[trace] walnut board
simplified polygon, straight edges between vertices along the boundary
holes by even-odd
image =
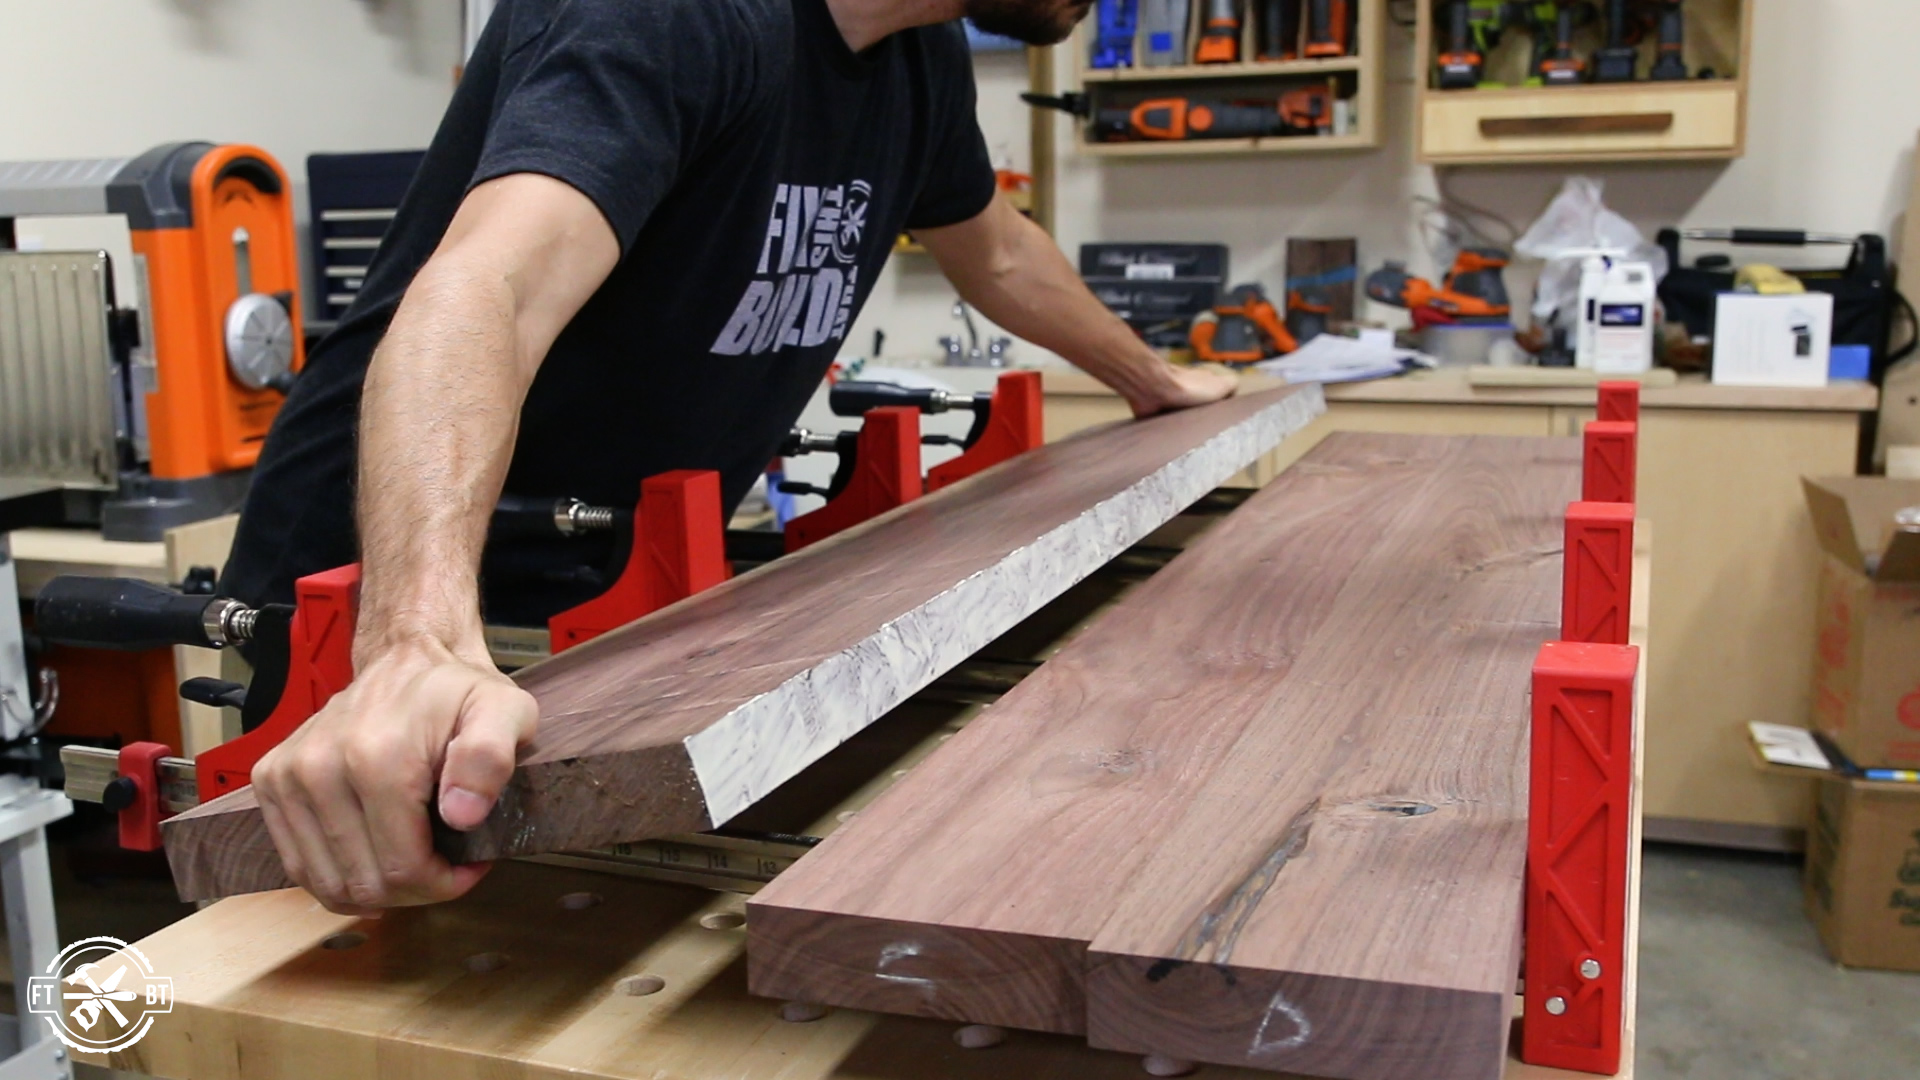
[[[1109,425],[1038,449],[519,672],[515,678],[538,699],[544,723],[491,817],[473,833],[441,835],[440,850],[459,863],[588,847],[718,827],[1309,423],[1325,407],[1317,385],[1267,391],[1142,421]],[[184,899],[207,899],[287,885],[250,789],[242,789],[168,820],[162,827],[176,882]]]
[[[1527,695],[1532,655],[1557,629],[1562,518],[1580,483],[1573,440],[1334,435],[1087,630],[877,802],[750,901],[750,976],[755,993],[922,1016],[1088,1036],[1095,1046],[1330,1076],[1432,1078],[1500,1076],[1517,964],[1526,839]]]
[[[465,899],[371,923],[326,912],[296,889],[223,900],[136,944],[158,971],[174,978],[176,1005],[137,1046],[112,1056],[79,1055],[86,1063],[175,1080],[560,1080],[650,1080],[720,1076],[790,1080],[1134,1080],[1143,1075],[1138,1057],[1089,1049],[1081,1038],[1014,1031],[992,1050],[962,1050],[953,1023],[840,1008],[811,1024],[784,1021],[780,1002],[748,996],[743,930],[723,927],[742,910],[737,897],[577,870],[509,861]],[[806,804],[797,817],[775,815],[760,826],[830,833],[898,770],[915,770],[979,709],[947,719],[918,717],[910,703],[784,788]],[[1030,620],[1011,656],[1043,658],[1055,650],[1040,639],[1070,639],[1084,606]],[[1634,642],[1644,646],[1648,527],[1636,528]],[[1584,1074],[1526,1065],[1509,1056],[1504,1080],[1583,1080]],[[874,741],[909,726],[924,736],[905,754],[869,753]],[[1637,966],[1629,963],[1626,1061],[1616,1080],[1631,1080]],[[821,770],[831,762],[832,772],[875,779],[839,803]],[[1627,955],[1637,954],[1639,856],[1635,845]],[[1211,1066],[1200,1075],[1231,1080],[1275,1078],[1275,1073]],[[470,971],[465,961],[488,953],[506,957],[495,971]],[[603,901],[577,912],[559,902],[584,891]],[[342,932],[367,937],[351,950],[324,947]],[[649,976],[661,982],[657,993],[633,996],[621,987],[650,988]],[[795,810],[770,798],[753,811]]]

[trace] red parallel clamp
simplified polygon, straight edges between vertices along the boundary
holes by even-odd
[[[908,502],[922,495],[920,409],[908,406],[888,406],[868,411],[858,435],[853,465],[845,483],[823,508],[792,519],[785,528],[785,548],[789,554]]]
[[[1041,445],[1044,439],[1042,378],[1039,372],[1019,371],[1000,374],[985,416],[975,422],[981,426],[978,437],[970,439],[968,449],[961,455],[929,470],[926,480],[926,491],[936,491]]]
[[[1533,669],[1530,804],[1525,928],[1525,983],[1521,1058],[1531,1064],[1610,1075],[1618,1073],[1625,1016],[1624,1004],[1635,689],[1639,649],[1630,646],[1555,642],[1543,645]]]
[[[120,846],[129,850],[150,852],[162,849],[160,821],[169,815],[161,806],[161,784],[158,772],[158,761],[172,754],[171,747],[155,742],[135,742],[120,748],[117,764],[118,776],[110,782],[102,797],[102,805],[117,814]]]
[[[1637,466],[1637,423],[1628,421],[1595,421],[1587,424],[1584,431],[1582,500],[1588,502],[1631,503],[1635,501]]]
[[[352,641],[360,579],[358,563],[298,579],[295,590],[295,610],[289,630],[289,663],[284,691],[272,714],[255,730],[199,754],[195,760],[197,792],[201,803],[248,785],[253,766],[350,683],[352,678]]]
[[[550,650],[554,655],[726,580],[731,573],[725,550],[719,475],[711,471],[679,470],[644,479],[633,521],[631,548],[621,575],[607,591],[582,604],[554,615],[549,621]]]
[[[1611,380],[1598,383],[1597,420],[1605,422],[1620,422],[1637,423],[1639,418],[1640,383],[1629,380]]]
[[[1564,557],[1562,641],[1626,645],[1629,627],[1635,510],[1631,504],[1588,502],[1571,503],[1566,516]]]

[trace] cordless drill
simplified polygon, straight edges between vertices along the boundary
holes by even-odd
[[[1306,41],[1303,51],[1307,58],[1338,57],[1348,55],[1351,30],[1349,0],[1307,0]]]
[[[1550,86],[1574,85],[1584,80],[1586,72],[1586,63],[1574,53],[1573,34],[1583,12],[1591,14],[1591,7],[1576,0],[1555,0],[1551,44],[1539,61],[1536,73],[1544,84]],[[1543,29],[1536,29],[1535,34],[1541,34]]]
[[[1506,22],[1506,5],[1502,3],[1474,3],[1469,0],[1452,0],[1448,7],[1449,29],[1448,47],[1437,58],[1437,86],[1441,89],[1469,89],[1477,87],[1484,78],[1486,58],[1498,42]]]
[[[1090,64],[1093,69],[1111,69],[1132,67],[1138,15],[1137,0],[1099,0]]]
[[[1594,52],[1592,78],[1597,83],[1631,82],[1636,78],[1639,54],[1632,42],[1638,37],[1639,23],[1629,17],[1629,0],[1607,0],[1605,33],[1606,43]]]
[[[1259,41],[1258,59],[1265,61],[1293,60],[1298,58],[1301,32],[1302,0],[1260,0]]]
[[[1654,81],[1681,81],[1689,78],[1689,72],[1684,57],[1684,20],[1680,0],[1652,0],[1657,13],[1657,25],[1658,41],[1656,58],[1647,77]]]
[[[1207,0],[1201,36],[1196,48],[1195,61],[1201,64],[1236,63],[1240,58],[1241,0]]]

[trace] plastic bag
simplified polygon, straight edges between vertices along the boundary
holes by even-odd
[[[1519,254],[1545,261],[1539,277],[1531,310],[1536,323],[1570,327],[1577,312],[1582,264],[1587,255],[1604,254],[1647,262],[1652,268],[1656,282],[1665,276],[1668,266],[1665,250],[1649,242],[1631,222],[1606,207],[1602,199],[1603,183],[1591,177],[1572,176],[1538,219],[1514,245]],[[1556,318],[1564,311],[1570,318]]]

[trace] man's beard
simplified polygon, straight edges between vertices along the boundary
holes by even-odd
[[[1075,25],[1085,18],[1092,6],[1093,0],[967,0],[966,14],[981,31],[1012,38],[1033,46],[1050,46],[1066,40]]]

